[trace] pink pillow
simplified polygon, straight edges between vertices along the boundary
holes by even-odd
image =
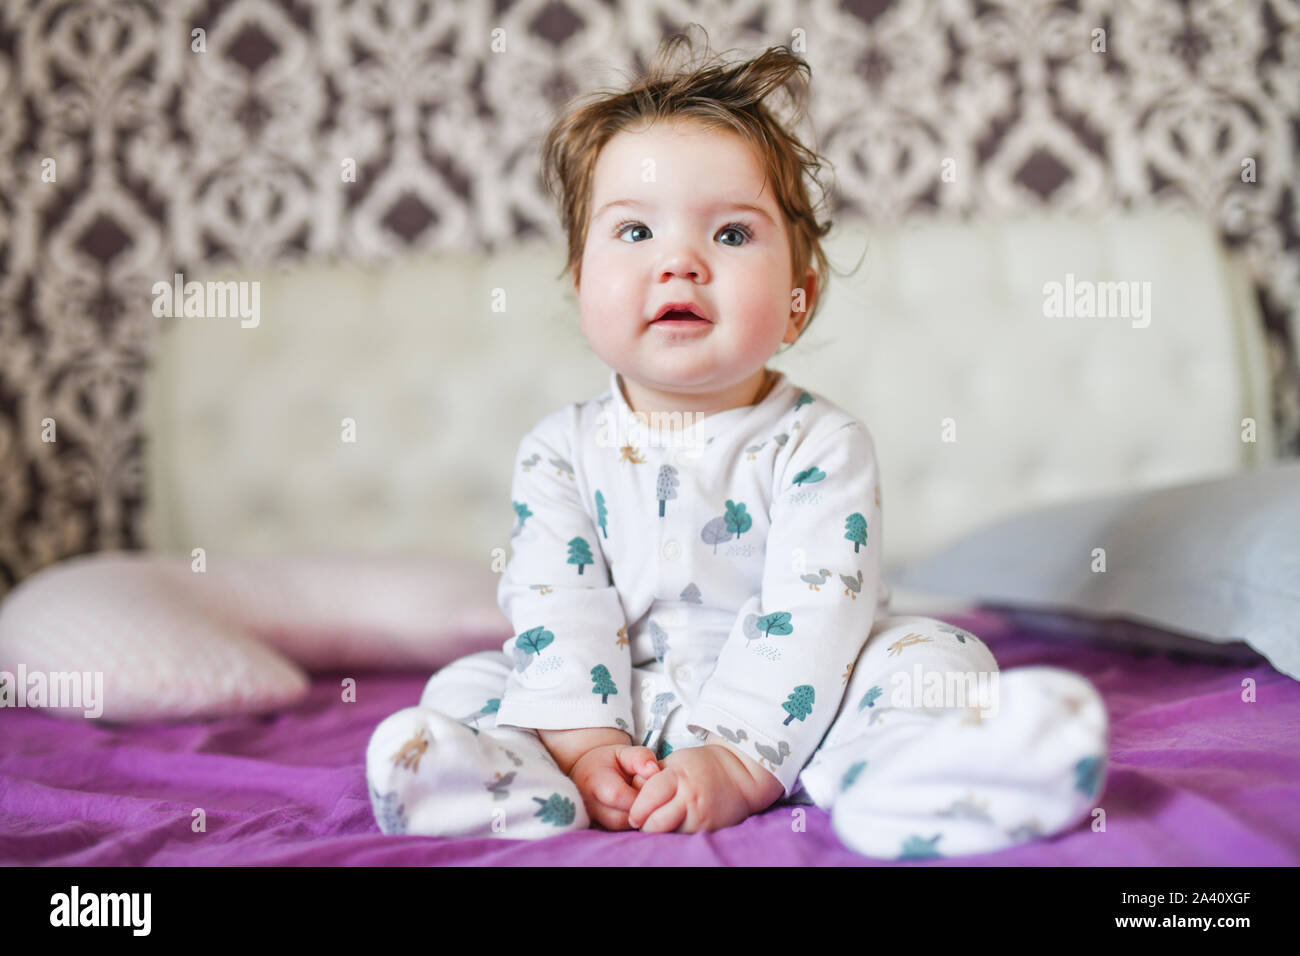
[[[496,578],[489,569],[442,557],[382,557],[341,555],[238,557],[208,554],[205,572],[192,571],[189,556],[138,552],[102,552],[65,559],[23,580],[0,604],[0,669],[18,678],[20,663],[29,675],[88,671],[93,676],[80,687],[94,696],[94,674],[102,675],[102,691],[94,705],[46,706],[50,713],[76,718],[90,716],[121,723],[265,713],[298,704],[308,692],[308,670],[411,668],[432,672],[458,656],[501,646],[512,630],[495,603]]]
[[[21,667],[25,667],[29,691],[33,674],[42,674],[51,685],[57,673],[87,673],[80,707],[58,707],[52,699],[45,704],[50,713],[72,718],[97,716],[108,722],[134,722],[260,713],[296,704],[307,694],[309,679],[301,668],[244,632],[211,619],[196,609],[185,588],[160,563],[116,553],[77,556],[54,564],[21,581],[0,606],[0,669],[13,675],[13,692],[25,695]],[[87,707],[89,695],[99,699]]]
[[[296,556],[209,557],[205,574],[191,573],[188,558],[171,559],[180,575],[189,577],[195,602],[210,614],[255,633],[259,639],[311,671],[353,668],[415,669],[431,672],[459,657],[486,649],[499,649],[514,631],[496,601],[498,578],[485,561],[480,564],[453,557],[328,553]]]

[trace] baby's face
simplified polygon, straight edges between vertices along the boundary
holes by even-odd
[[[577,291],[583,333],[602,360],[629,379],[659,394],[691,396],[703,401],[757,375],[782,341],[793,342],[806,312],[792,310],[793,277],[787,228],[755,152],[736,134],[678,122],[639,132],[620,131],[603,148],[594,173],[588,230]],[[712,322],[681,329],[652,323],[663,304],[694,302]],[[735,208],[737,203],[756,205],[756,209]]]

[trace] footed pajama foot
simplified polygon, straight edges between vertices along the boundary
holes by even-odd
[[[499,741],[493,731],[477,731],[429,707],[416,706],[397,711],[380,723],[371,736],[366,753],[367,785],[381,832],[392,834],[534,840],[589,826],[590,821],[577,786],[557,767],[539,743],[532,747],[521,745],[517,733]]]
[[[956,709],[940,712],[894,708],[887,710],[875,735],[861,740],[859,758],[845,765],[831,810],[833,828],[844,844],[867,856],[891,860],[986,853],[1067,831],[1085,819],[1102,791],[1107,757],[1108,720],[1102,697],[1085,678],[1059,668],[1027,667],[1000,672],[996,714],[975,720],[976,709]]]

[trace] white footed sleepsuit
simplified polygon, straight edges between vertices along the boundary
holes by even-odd
[[[1106,760],[1107,714],[1097,691],[1079,675],[1046,666],[1003,672],[977,636],[932,618],[888,615],[889,591],[882,579],[880,476],[872,437],[865,425],[818,394],[796,386],[782,373],[759,403],[669,425],[638,420],[626,402],[618,372],[611,372],[609,392],[548,414],[520,443],[512,486],[515,527],[497,597],[515,632],[502,649],[463,657],[432,675],[418,704],[390,716],[374,731],[367,752],[367,777],[379,827],[385,832],[534,839],[591,824],[580,795],[540,742],[537,729],[619,728],[663,759],[671,750],[727,740],[778,778],[788,800],[829,808],[835,831],[848,846],[870,857],[905,858],[985,852],[1056,833],[1082,821],[1101,790]]]

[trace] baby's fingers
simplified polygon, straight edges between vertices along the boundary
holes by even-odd
[[[617,758],[620,766],[630,775],[640,775],[643,780],[648,779],[661,769],[653,752],[649,748],[640,746],[629,746],[618,749]]]
[[[628,812],[628,824],[638,829],[654,812],[673,798],[676,792],[677,784],[675,775],[671,773],[661,773],[654,776],[643,785]]]
[[[632,806],[638,794],[638,789],[633,787],[629,781],[618,768],[606,765],[591,775],[589,785],[593,796],[605,806],[625,812]]]
[[[627,820],[627,814],[592,801],[586,801],[589,817],[605,829],[612,831],[623,831],[632,829]]]
[[[685,824],[687,816],[686,800],[676,797],[659,808],[641,823],[639,829],[643,832],[650,833],[675,832]],[[629,825],[631,820],[629,815]]]
[[[614,766],[607,765],[582,776],[579,785],[589,817],[607,830],[630,830],[627,820],[627,811],[635,801],[637,792]]]

